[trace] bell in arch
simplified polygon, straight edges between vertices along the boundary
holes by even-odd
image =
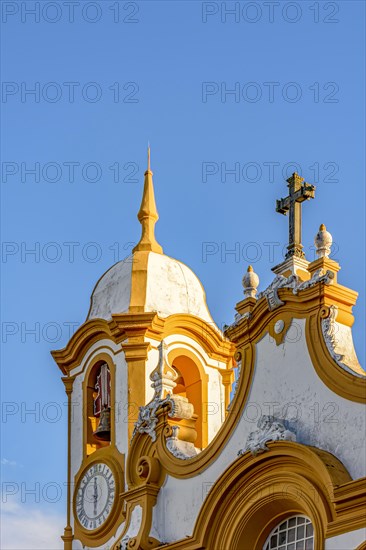
[[[97,428],[93,433],[94,437],[102,441],[110,441],[111,436],[110,419],[110,396],[111,390],[110,385],[110,372],[107,364],[103,364],[100,368],[95,387],[97,395],[94,401],[94,416],[100,419]]]
[[[101,411],[99,423],[97,428],[93,433],[94,436],[98,439],[104,441],[110,441],[110,410],[106,408]]]

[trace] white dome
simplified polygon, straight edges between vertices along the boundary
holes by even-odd
[[[162,318],[177,313],[191,314],[201,318],[210,324],[214,323],[207,306],[205,292],[201,283],[197,276],[184,264],[163,254],[148,252],[146,295],[144,310],[148,312],[156,311]],[[106,272],[97,283],[91,297],[91,306],[87,319],[100,318],[110,320],[113,314],[128,312],[130,304],[133,269],[137,254],[117,263]]]

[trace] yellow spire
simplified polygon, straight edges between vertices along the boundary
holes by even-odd
[[[153,181],[153,173],[150,166],[150,146],[148,146],[148,150],[147,169],[145,173],[143,196],[139,212],[137,217],[142,226],[142,232],[140,240],[133,250],[133,253],[139,251],[150,251],[162,254],[164,249],[157,243],[155,236],[155,224],[159,218],[155,201]]]

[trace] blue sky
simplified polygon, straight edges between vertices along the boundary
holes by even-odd
[[[354,337],[359,358],[364,366],[365,247],[364,214],[364,83],[364,2],[331,2],[122,2],[76,2],[73,8],[59,2],[2,2],[2,132],[2,393],[3,407],[2,475],[8,492],[4,508],[10,526],[3,548],[49,548],[49,540],[39,541],[36,533],[19,534],[16,519],[25,506],[30,518],[42,513],[58,535],[64,527],[64,491],[66,447],[66,398],[58,369],[49,352],[65,346],[72,330],[86,319],[92,287],[104,271],[129,252],[141,233],[136,216],[140,203],[148,139],[151,143],[156,197],[160,218],[156,232],[165,253],[188,263],[204,284],[211,313],[220,326],[233,320],[234,306],[242,297],[241,279],[249,262],[253,264],[263,290],[273,278],[271,267],[282,260],[281,252],[287,241],[287,219],[275,213],[275,199],[287,194],[285,180],[296,167],[308,181],[317,185],[315,200],[303,204],[303,243],[308,259],[314,259],[313,238],[322,222],[333,235],[336,251],[333,257],[341,263],[340,282],[360,292],[355,314]]]

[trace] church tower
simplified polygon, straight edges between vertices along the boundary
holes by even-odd
[[[65,550],[88,548],[112,548],[132,515],[149,513],[147,509],[155,504],[158,489],[152,483],[147,491],[126,491],[131,484],[126,471],[126,463],[136,434],[147,434],[154,440],[158,437],[152,421],[157,407],[164,403],[169,427],[169,443],[171,455],[178,461],[195,456],[208,446],[220,429],[225,419],[233,380],[234,347],[214,323],[207,306],[204,289],[195,274],[184,264],[165,255],[155,236],[155,225],[158,219],[149,151],[142,200],[138,216],[142,229],[140,239],[131,256],[115,264],[99,279],[92,293],[90,307],[86,321],[77,331],[64,349],[52,353],[63,374],[62,378],[68,398],[68,485],[66,526],[63,536]],[[140,463],[141,473],[147,467]]]
[[[64,349],[52,353],[62,373],[68,400],[68,489],[66,525],[63,536],[65,550],[99,549],[107,550],[366,550],[366,458],[365,429],[366,378],[353,346],[352,330],[357,292],[339,283],[340,264],[331,258],[332,236],[322,223],[315,236],[316,260],[309,262],[304,255],[301,231],[302,202],[315,198],[315,187],[295,173],[288,180],[288,195],[276,202],[276,211],[289,217],[289,242],[284,260],[272,269],[275,275],[268,287],[259,291],[259,278],[251,265],[243,275],[243,295],[236,305],[235,319],[222,333],[211,318],[202,285],[194,273],[182,263],[165,255],[154,234],[158,218],[149,153],[142,200],[138,216],[143,231],[131,257],[112,266],[98,281],[92,293],[88,317]]]

